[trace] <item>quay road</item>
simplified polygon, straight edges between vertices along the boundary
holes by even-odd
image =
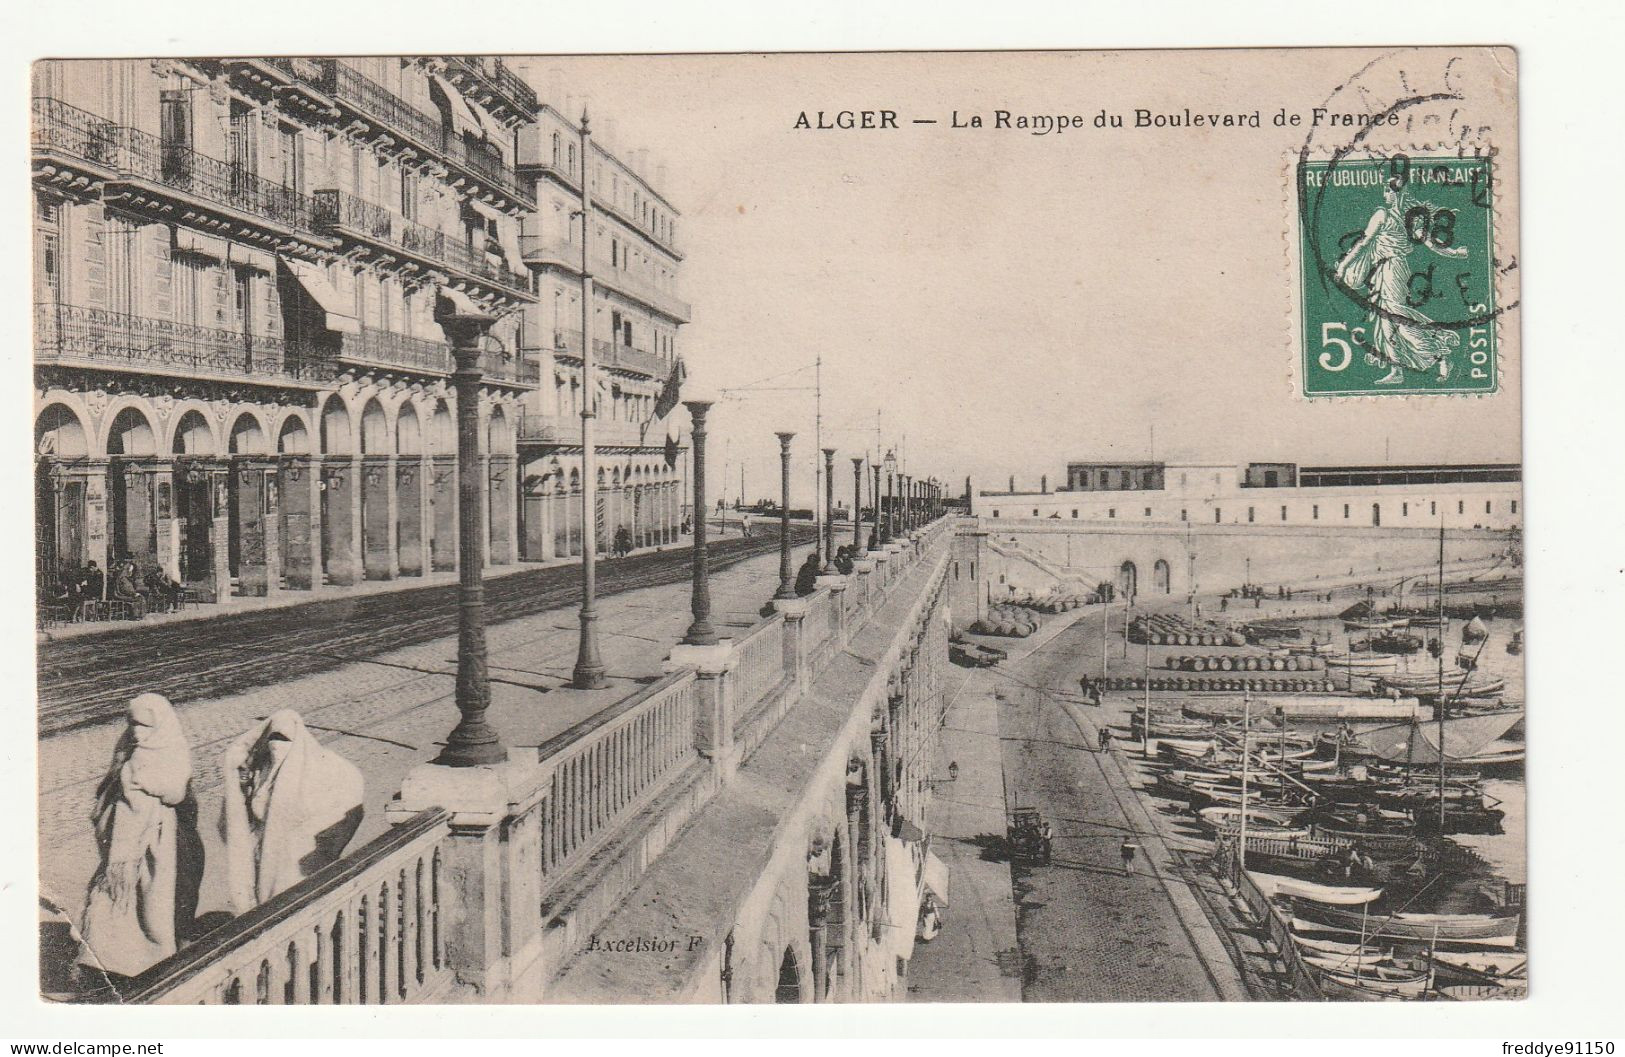
[[[458,585],[449,584],[323,600],[238,614],[223,606],[220,616],[161,624],[135,625],[38,645],[39,736],[43,738],[122,718],[129,698],[148,689],[164,693],[175,703],[211,699],[328,670],[456,633]],[[579,604],[581,595],[579,563],[546,566],[485,580],[485,614],[487,626]],[[691,575],[691,546],[682,545],[598,563],[597,584],[600,597],[683,581]],[[713,572],[778,548],[778,532],[762,532],[751,537],[710,541],[709,554]],[[811,527],[792,527],[792,543],[812,540]]]
[[[1172,840],[1165,842],[1147,811],[1119,755],[1132,749],[1121,742],[1107,754],[1096,751],[1099,725],[1121,719],[1115,695],[1099,710],[1080,701],[1078,678],[1099,673],[1101,618],[1092,610],[1028,658],[1011,664],[998,681],[1006,804],[1037,807],[1053,828],[1053,857],[1050,865],[1012,866],[1018,938],[1023,964],[1023,1001],[1194,1001],[1245,1000],[1248,996],[1242,979],[1192,886],[1213,883],[1210,877],[1186,869]],[[1124,873],[1120,850],[1125,839],[1139,846],[1130,872]],[[1114,636],[1114,662],[1122,663],[1120,637]],[[1122,608],[1113,606],[1113,625],[1121,626]]]

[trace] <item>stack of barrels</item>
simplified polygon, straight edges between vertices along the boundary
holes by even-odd
[[[1023,638],[1032,634],[1038,627],[1038,618],[1031,610],[1018,606],[992,606],[985,617],[973,623],[970,628],[973,633]]]

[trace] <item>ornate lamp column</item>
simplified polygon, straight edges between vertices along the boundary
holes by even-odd
[[[895,496],[894,491],[896,476],[896,461],[895,456],[892,452],[888,452],[885,459],[886,479],[886,515],[883,522],[882,544],[889,543],[895,534],[896,526]]]
[[[581,306],[583,345],[581,430],[582,444],[582,575],[583,599],[579,614],[580,625],[578,651],[572,678],[572,687],[582,690],[602,689],[605,685],[605,669],[599,652],[596,635],[596,554],[598,529],[596,503],[597,472],[594,429],[597,405],[593,331],[594,297],[589,249],[593,224],[588,161],[591,157],[589,118],[584,108],[580,125],[580,150],[583,163],[580,206],[582,229],[581,252]]]
[[[774,599],[793,599],[797,597],[792,574],[789,523],[790,481],[790,444],[795,432],[777,432],[780,446],[781,470],[780,561],[780,582]]]
[[[853,537],[853,545],[854,551],[862,550],[861,523],[860,519],[864,456],[851,457],[854,476],[854,487],[852,511]]]
[[[909,474],[900,474],[899,496],[901,504],[901,533],[905,535],[912,530],[912,507],[911,496],[912,480]]]
[[[881,506],[880,485],[881,465],[877,462],[872,465],[873,482],[871,488],[872,524],[868,548],[871,552],[880,550],[882,542],[881,537]]]
[[[705,487],[705,443],[707,435],[706,416],[713,401],[691,400],[683,402],[691,414],[694,519],[693,530],[692,588],[691,610],[693,618],[683,640],[684,644],[700,646],[715,645],[719,640],[710,620],[711,603],[708,579],[707,510]]]
[[[838,572],[834,562],[833,479],[833,463],[836,448],[823,448],[825,463],[825,508],[824,547],[825,559],[821,572],[827,576]]]
[[[480,441],[479,402],[482,377],[479,343],[494,321],[493,317],[457,309],[438,318],[451,339],[456,366],[452,376],[456,394],[458,439],[459,585],[458,662],[455,697],[461,717],[435,762],[445,766],[466,767],[503,762],[508,756],[496,731],[486,722],[490,696],[483,611],[483,580],[485,529],[481,494],[485,484],[480,469]]]

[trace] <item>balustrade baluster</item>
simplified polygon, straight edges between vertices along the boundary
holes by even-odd
[[[397,946],[399,934],[397,921],[399,890],[397,886],[386,881],[379,889],[379,919],[377,932],[379,1000],[382,1005],[398,1000],[397,990],[399,986]]]
[[[406,906],[404,944],[406,963],[402,973],[410,989],[415,990],[423,984],[425,976],[422,941],[423,907],[423,886],[424,860],[419,855],[402,874],[405,879],[407,901]]]

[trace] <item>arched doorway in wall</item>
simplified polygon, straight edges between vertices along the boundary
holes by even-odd
[[[64,468],[87,457],[89,452],[87,433],[77,414],[64,404],[56,403],[47,406],[36,419],[36,566],[42,582],[46,576],[81,567],[87,559],[85,524],[86,490],[84,480],[72,480]]]
[[[218,600],[215,578],[215,554],[218,543],[214,533],[215,520],[227,515],[227,475],[218,458],[214,435],[203,415],[195,409],[186,412],[177,424],[172,443],[172,453],[175,457],[176,523],[179,546],[179,560],[182,582],[193,586],[211,600]]]
[[[1137,568],[1134,562],[1126,560],[1120,566],[1118,581],[1119,592],[1126,597],[1132,599],[1137,593]]]
[[[1167,594],[1171,593],[1171,572],[1169,563],[1165,560],[1157,559],[1153,567],[1153,593]]]
[[[349,412],[342,399],[335,394],[329,397],[322,409],[319,424],[320,453],[324,458],[333,457],[332,465],[324,465],[320,493],[320,555],[323,577],[329,574],[331,564],[341,548],[348,558],[351,523],[348,507],[341,511],[336,506],[341,488],[354,485],[348,478],[353,476],[345,462],[355,454],[352,424]],[[343,519],[335,517],[342,512]]]
[[[107,511],[111,556],[116,560],[128,555],[156,554],[156,528],[160,505],[157,494],[158,487],[153,461],[158,451],[158,440],[145,411],[132,406],[123,408],[115,417],[106,440],[109,458]]]
[[[261,512],[265,509],[266,472],[262,469],[247,470],[238,464],[228,478],[228,564],[230,576],[240,576],[244,542],[241,537],[243,529],[242,504],[245,498],[258,503]],[[234,422],[228,438],[228,453],[233,456],[268,454],[265,433],[254,415],[244,412]],[[260,522],[257,555],[259,562],[264,563],[264,524]],[[257,496],[248,497],[243,493],[246,487],[259,491]],[[250,541],[250,551],[256,550],[254,543]]]
[[[1371,508],[1372,514],[1372,525],[1375,527],[1380,527],[1382,523],[1381,520],[1381,507],[1380,503],[1373,503]]]
[[[775,1003],[786,1004],[794,1004],[803,1002],[801,976],[801,970],[792,948],[785,947],[779,970],[777,986],[775,992]]]

